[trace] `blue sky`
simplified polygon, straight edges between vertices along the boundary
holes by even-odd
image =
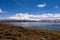
[[[25,13],[36,14],[34,15],[38,14],[42,14],[45,13],[45,14],[49,13],[53,14],[60,13],[60,0],[0,0],[0,15],[1,19],[3,17],[8,17],[16,14],[17,13]]]

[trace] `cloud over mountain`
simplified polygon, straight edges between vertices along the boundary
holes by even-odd
[[[37,21],[42,20],[60,20],[60,14],[49,14],[51,13],[45,14],[38,15],[34,15],[27,13],[17,13],[17,14],[10,17],[9,18],[9,19],[20,20],[33,20]]]

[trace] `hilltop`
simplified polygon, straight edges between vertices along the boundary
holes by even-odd
[[[16,26],[7,24],[0,24],[0,40],[60,40],[60,31],[56,31],[48,30],[41,29],[31,28],[25,28],[20,26]]]

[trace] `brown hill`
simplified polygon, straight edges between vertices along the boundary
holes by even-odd
[[[60,31],[56,31],[48,30],[39,29],[31,28],[26,28],[18,26],[15,26],[7,24],[0,24],[0,40],[60,40]]]

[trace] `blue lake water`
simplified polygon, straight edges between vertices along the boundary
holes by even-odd
[[[5,22],[6,24],[10,24],[20,26],[24,27],[37,28],[43,29],[54,30],[59,30],[60,32],[60,23],[56,23],[52,22],[53,23],[49,22]]]

